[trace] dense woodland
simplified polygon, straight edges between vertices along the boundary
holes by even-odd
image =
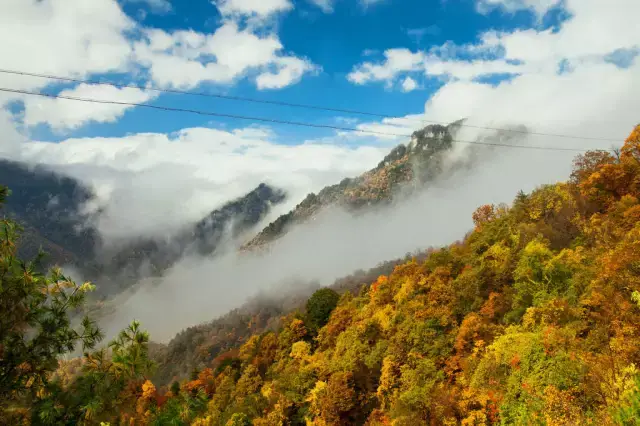
[[[180,332],[166,345],[152,344],[151,358],[159,364],[152,377],[154,384],[164,385],[188,377],[194,370],[207,367],[220,354],[238,347],[254,334],[260,334],[270,330],[277,330],[282,324],[282,320],[285,315],[296,310],[303,310],[307,300],[319,286],[317,283],[297,282],[296,291],[289,291],[282,294],[259,294],[240,307],[210,322],[190,327]],[[429,250],[409,253],[403,258],[381,263],[375,267],[368,270],[359,270],[348,276],[337,280],[329,287],[340,294],[347,292],[358,293],[362,287],[374,281],[381,275],[390,274],[396,266],[412,259],[422,260],[428,256]]]
[[[76,285],[55,271],[45,278],[15,257],[15,224],[3,220],[0,244],[0,311],[0,418],[8,424],[249,425],[485,425],[494,424],[539,425],[638,424],[640,417],[640,137],[640,126],[636,127],[617,156],[600,150],[577,156],[570,180],[517,195],[511,206],[481,205],[473,215],[475,229],[462,241],[398,265],[359,290],[339,293],[330,288],[318,289],[299,309],[283,316],[276,325],[263,328],[236,345],[221,347],[187,378],[164,385],[152,378],[162,366],[152,360],[149,336],[135,322],[105,348],[96,350],[102,334],[88,318],[73,328],[68,315],[81,307],[91,284]],[[85,346],[85,357],[61,362],[61,356],[79,346]]]

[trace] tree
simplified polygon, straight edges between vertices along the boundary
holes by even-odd
[[[331,313],[337,305],[340,298],[339,294],[335,291],[329,288],[322,288],[313,293],[313,294],[308,300],[306,306],[306,313],[308,322],[312,329],[317,330],[323,327],[328,321]]]
[[[119,333],[118,337],[108,345],[111,350],[103,348],[92,353],[86,353],[83,359],[83,366],[81,372],[75,376],[71,383],[66,384],[53,379],[40,399],[31,409],[34,418],[41,419],[44,424],[82,424],[87,422],[93,424],[99,421],[110,421],[115,423],[130,416],[148,417],[147,410],[158,406],[158,395],[154,385],[147,379],[154,365],[148,357],[148,334],[141,330],[137,321],[133,321],[130,325]]]
[[[102,339],[102,333],[88,316],[84,316],[77,331],[72,325],[72,316],[83,308],[86,294],[95,288],[89,283],[78,285],[63,275],[59,269],[53,269],[47,276],[37,271],[42,254],[32,261],[26,262],[17,258],[17,240],[20,234],[20,228],[14,221],[4,218],[0,222],[0,317],[0,417],[9,416],[5,412],[9,407],[24,406],[35,399],[48,382],[48,377],[58,366],[58,359],[61,355],[72,352],[79,343],[83,349],[92,348]],[[6,187],[0,187],[0,207],[10,193]]]
[[[152,371],[155,366],[148,356],[148,350],[149,336],[148,332],[141,330],[139,321],[134,320],[130,325],[119,333],[118,337],[108,345],[112,350],[112,361],[115,368],[116,375],[122,375],[128,379],[139,379],[144,378]]]

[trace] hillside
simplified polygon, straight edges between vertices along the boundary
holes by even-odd
[[[306,222],[321,211],[331,206],[338,206],[353,212],[368,207],[392,202],[397,197],[425,184],[441,174],[443,170],[444,154],[451,149],[453,138],[462,121],[458,121],[447,126],[437,125],[430,125],[413,133],[410,141],[407,145],[401,144],[396,147],[374,168],[355,178],[345,178],[340,183],[323,188],[318,194],[311,193],[291,211],[279,217],[243,246],[245,250],[259,249],[281,237],[294,225]]]
[[[40,246],[48,253],[48,264],[61,264],[86,260],[93,256],[95,244],[98,237],[96,231],[84,225],[88,217],[82,214],[82,205],[93,197],[91,191],[75,180],[55,173],[41,166],[31,167],[21,163],[0,159],[0,183],[10,188],[12,192],[4,208],[6,214],[26,228],[19,247],[22,257],[31,258],[36,255]]]
[[[319,286],[312,283],[297,283],[296,291],[280,295],[259,295],[238,308],[210,322],[190,327],[177,334],[167,345],[158,345],[157,350],[152,358],[158,362],[159,367],[153,377],[154,382],[159,385],[166,385],[173,381],[187,378],[194,369],[201,369],[212,363],[217,357],[222,356],[229,351],[234,351],[252,335],[264,333],[268,330],[275,330],[280,327],[282,317],[297,310],[303,310],[307,300]],[[396,266],[414,258],[425,259],[428,252],[419,252],[401,259],[384,262],[368,270],[359,270],[348,276],[336,280],[330,287],[341,295],[347,291],[358,293],[361,287],[375,280],[379,275],[391,273]]]
[[[411,260],[395,267],[389,275],[382,275],[358,294],[346,293],[338,299],[327,289],[317,291],[307,302],[305,312],[289,314],[281,320],[279,329],[252,335],[237,349],[219,355],[208,368],[193,372],[190,378],[165,390],[147,381],[138,387],[137,402],[121,405],[120,417],[158,424],[231,425],[305,424],[309,425],[524,424],[556,425],[635,424],[640,414],[640,273],[640,125],[627,140],[618,158],[604,152],[591,152],[578,157],[570,181],[541,187],[529,194],[519,193],[511,206],[480,206],[473,216],[475,228],[463,241],[430,253],[424,260]]]
[[[185,230],[174,235],[170,235],[162,239],[145,239],[133,241],[129,245],[112,250],[104,250],[97,259],[99,266],[100,276],[105,276],[119,283],[119,287],[127,287],[145,276],[159,276],[181,258],[189,254],[204,256],[213,255],[226,243],[232,242],[249,232],[270,212],[272,207],[284,201],[287,195],[281,190],[275,189],[265,184],[260,184],[253,190],[239,198],[228,202]]]

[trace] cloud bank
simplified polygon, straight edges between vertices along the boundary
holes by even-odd
[[[420,194],[386,209],[381,209],[355,217],[340,210],[327,211],[310,223],[295,228],[272,246],[266,255],[239,255],[234,252],[219,258],[188,258],[176,265],[162,279],[144,283],[132,294],[124,295],[114,303],[118,306],[116,313],[102,321],[108,332],[115,332],[133,318],[141,319],[156,340],[165,341],[184,328],[215,318],[259,292],[278,291],[280,284],[297,280],[304,285],[315,280],[326,286],[337,278],[419,249],[450,244],[472,228],[471,213],[480,205],[487,203],[511,202],[518,190],[530,191],[538,184],[565,179],[571,167],[572,153],[560,152],[550,156],[547,152],[518,149],[494,149],[482,147],[477,149],[478,161],[470,171],[462,171],[438,182]],[[455,159],[470,154],[469,148],[457,148],[452,155]],[[531,144],[530,138],[517,138],[517,144]]]
[[[288,202],[278,208],[273,214],[280,214],[293,207],[309,192],[318,190],[347,176],[355,176],[374,166],[386,152],[386,148],[371,146],[339,146],[311,141],[296,145],[283,145],[274,140],[274,135],[265,129],[251,127],[229,131],[211,128],[189,128],[172,135],[152,133],[131,135],[123,138],[96,138],[70,139],[59,143],[39,142],[23,143],[19,159],[31,163],[43,163],[92,186],[98,195],[98,202],[93,208],[103,207],[104,211],[98,218],[97,227],[107,242],[137,237],[145,237],[169,234],[197,221],[229,200],[242,196],[264,181],[289,192]]]

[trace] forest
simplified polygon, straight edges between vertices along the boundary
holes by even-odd
[[[90,317],[75,321],[94,285],[74,283],[55,268],[47,276],[39,273],[38,260],[24,262],[15,255],[20,229],[10,219],[3,219],[0,231],[0,420],[6,424],[63,425],[302,425],[313,426],[336,425],[634,425],[640,423],[640,147],[640,125],[633,130],[619,152],[590,151],[576,157],[569,181],[540,187],[530,193],[519,192],[511,205],[481,205],[473,214],[474,229],[462,240],[401,263],[362,286],[346,285],[318,289],[297,309],[283,313],[276,326],[257,327],[254,334],[219,347],[206,364],[194,367],[186,378],[168,377],[158,382],[156,373],[181,356],[177,349],[170,358],[157,357],[142,323],[134,322],[112,341],[103,343],[103,334]],[[83,357],[69,357],[76,348],[83,351]],[[0,193],[0,202],[11,194],[4,188]]]

